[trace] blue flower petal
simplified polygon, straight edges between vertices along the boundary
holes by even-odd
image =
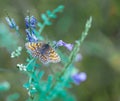
[[[70,52],[73,48],[73,44],[69,44],[64,42],[65,41],[60,40],[57,42],[54,41],[55,45],[56,43],[55,47],[63,46],[66,47]]]
[[[87,76],[85,72],[80,72],[82,73],[77,73],[72,75],[71,77],[73,81],[76,85],[78,85],[82,82],[84,82],[87,78]]]
[[[36,28],[37,20],[34,16],[29,17],[31,16],[26,16],[25,19],[26,28]]]

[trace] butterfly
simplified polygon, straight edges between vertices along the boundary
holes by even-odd
[[[58,55],[54,49],[55,48],[53,48],[48,44],[47,44],[44,42],[27,42],[25,45],[26,48],[30,53],[33,57],[39,58],[40,61],[44,64],[46,64],[50,62],[55,63],[60,62],[60,60],[61,60],[59,55]]]

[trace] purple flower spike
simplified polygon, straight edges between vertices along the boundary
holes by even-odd
[[[30,34],[30,30],[28,29],[25,30],[27,34],[27,40],[30,42],[38,42],[38,40],[36,36],[34,34],[32,30]]]
[[[28,17],[30,16],[26,16],[25,19],[25,23],[27,28],[31,27],[32,28],[36,28],[37,20],[34,16]]]
[[[19,29],[15,22],[13,18],[10,19],[9,17],[5,17],[5,19],[10,27],[11,28],[16,28],[18,30]]]
[[[56,42],[56,47],[62,46],[66,47],[70,52],[73,48],[73,44],[69,44],[64,42],[65,41],[59,40],[60,41]]]
[[[73,82],[77,85],[81,84],[80,83],[85,81],[87,77],[86,73],[84,72],[80,72],[82,73],[73,74],[71,78],[72,78]]]

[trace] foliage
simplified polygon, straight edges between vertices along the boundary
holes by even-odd
[[[20,71],[21,71],[28,75],[28,81],[22,86],[27,89],[28,93],[29,96],[28,101],[50,101],[55,99],[56,98],[62,98],[62,100],[67,101],[73,101],[75,100],[74,96],[70,94],[67,90],[67,89],[72,87],[72,82],[76,83],[74,79],[75,79],[77,75],[77,79],[76,79],[78,83],[79,84],[84,81],[85,81],[86,77],[86,76],[85,72],[78,75],[75,74],[78,74],[78,71],[73,74],[72,72],[76,67],[74,66],[75,58],[77,55],[80,49],[80,47],[82,43],[86,37],[91,26],[92,18],[91,16],[88,21],[86,23],[85,29],[82,33],[80,38],[77,40],[75,42],[74,47],[73,44],[69,44],[61,40],[56,42],[57,41],[51,41],[49,42],[51,47],[58,53],[61,59],[61,62],[56,64],[54,63],[44,64],[37,60],[39,59],[33,56],[27,49],[28,54],[29,52],[29,57],[25,58],[27,62],[23,64],[17,64],[18,67]],[[30,14],[25,18],[26,30],[26,38],[27,42],[37,43],[38,42],[44,41],[46,40],[45,37],[42,36],[42,32],[45,27],[45,26],[49,26],[53,24],[52,23],[50,19],[54,19],[57,18],[57,13],[61,12],[65,6],[61,5],[52,11],[48,10],[45,12],[47,13],[41,14],[41,16],[43,23],[42,22],[38,22],[36,18],[34,16],[30,16]],[[15,22],[13,18],[8,17],[7,20],[8,23],[11,28],[14,29],[19,33],[19,31],[18,27]],[[17,57],[22,54],[20,52],[22,51],[21,47],[19,50],[19,47],[16,51],[12,52],[11,57],[14,58],[17,56]],[[67,55],[60,50],[59,47],[60,46],[66,47],[69,51],[69,55]],[[44,68],[51,70],[49,74]],[[56,70],[52,69],[55,68]],[[46,77],[47,74],[47,79]],[[14,56],[13,54],[14,52]]]

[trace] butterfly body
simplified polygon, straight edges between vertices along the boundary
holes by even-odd
[[[35,57],[39,58],[40,61],[45,64],[50,62],[55,63],[60,62],[60,58],[58,54],[56,52],[50,45],[43,42],[29,42],[25,44],[25,46],[29,52],[30,52],[33,57]]]
[[[41,54],[45,54],[49,49],[51,47],[47,44],[44,44],[40,50]]]

